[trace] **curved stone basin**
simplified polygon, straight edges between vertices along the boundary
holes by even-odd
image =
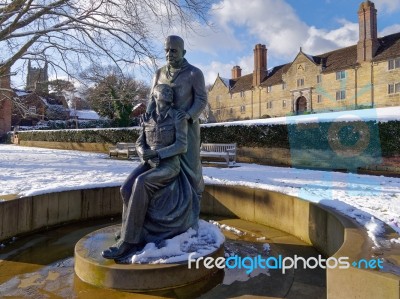
[[[286,271],[285,275],[276,270],[259,269],[248,276],[243,269],[228,269],[218,272],[195,283],[175,289],[154,291],[145,293],[130,293],[104,288],[99,288],[83,282],[75,275],[73,253],[75,244],[83,237],[92,232],[117,223],[109,218],[93,221],[87,221],[64,226],[18,238],[0,251],[0,297],[13,296],[17,298],[54,298],[58,296],[64,298],[158,298],[162,297],[179,298],[222,298],[246,295],[258,296],[262,298],[292,296],[296,298],[322,298],[326,296],[325,279],[325,271],[321,269],[307,270],[302,269]],[[226,241],[225,251],[229,254],[237,254],[241,256],[251,256],[262,254],[266,256],[288,255],[300,254],[305,257],[318,255],[317,251],[303,242],[281,231],[268,227],[237,219],[210,217],[220,223],[240,229],[239,233],[225,230]],[[264,251],[263,246],[267,242],[270,246],[268,253]],[[154,286],[158,282],[154,277]]]
[[[295,197],[266,190],[255,189],[237,186],[220,186],[208,185],[203,195],[202,206],[202,212],[211,215],[225,217],[229,219],[238,218],[278,229],[303,241],[306,245],[314,247],[324,255],[339,258],[344,256],[349,257],[350,262],[364,258],[372,258],[372,244],[366,233],[360,226],[350,219],[333,210],[314,203],[308,202]],[[69,222],[73,222],[119,214],[121,210],[121,204],[118,187],[69,191],[21,198],[0,202],[0,240],[5,240],[9,238]],[[400,276],[394,273],[352,267],[348,269],[328,269],[326,278],[327,296],[331,298],[348,298],[352,297],[367,298],[400,298]],[[399,250],[393,247],[382,253],[395,266],[400,265]],[[386,236],[393,238],[400,237],[387,227]],[[0,264],[7,260],[6,256],[0,251]],[[51,246],[52,250],[59,248]]]

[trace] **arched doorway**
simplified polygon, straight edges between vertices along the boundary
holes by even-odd
[[[305,97],[303,95],[296,100],[296,114],[301,114],[307,111],[307,101]]]

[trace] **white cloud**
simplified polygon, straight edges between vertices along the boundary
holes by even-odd
[[[301,45],[306,53],[313,54],[319,54],[339,48],[348,46],[356,43],[358,38],[358,24],[343,20],[338,20],[339,28],[332,30],[319,29],[313,26],[309,26],[299,18],[293,8],[283,0],[224,0],[214,5],[213,18],[215,24],[219,31],[207,36],[193,37],[191,41],[197,48],[208,53],[223,55],[222,53],[228,49],[232,52],[245,49],[246,53],[233,61],[221,63],[214,61],[206,66],[201,66],[208,84],[213,84],[218,73],[223,77],[231,78],[231,68],[235,65],[239,65],[242,69],[242,74],[249,74],[253,69],[253,48],[256,43],[266,44],[268,51],[268,67],[276,66],[277,64],[290,62],[295,58]]]
[[[379,37],[389,35],[395,33],[400,32],[400,24],[396,24],[389,26],[385,28],[381,31],[378,34]]]
[[[213,84],[216,80],[218,73],[222,78],[231,79],[231,71],[234,65],[239,65],[242,70],[242,75],[246,75],[253,71],[253,59],[252,53],[251,55],[242,57],[235,61],[231,61],[228,63],[222,63],[218,61],[213,61],[207,65],[195,65],[202,70],[206,81],[206,85]]]
[[[313,26],[309,26],[299,18],[293,8],[283,0],[251,0],[247,1],[235,0],[223,0],[219,5],[224,8],[216,10],[214,14],[221,28],[229,29],[234,28],[238,38],[246,32],[260,42],[266,44],[269,58],[277,58],[281,61],[289,61],[295,57],[298,52],[300,47],[312,54],[317,54],[336,49],[341,47],[345,47],[356,43],[358,38],[358,24],[343,20],[338,20],[339,25],[341,25],[338,29],[330,30],[319,29]],[[233,34],[229,31],[229,35]]]
[[[400,0],[375,0],[373,1],[378,12],[388,13],[392,13],[397,11],[400,10]]]
[[[318,29],[313,26],[310,27],[308,31],[308,37],[304,45],[304,51],[313,54],[320,54],[339,48],[350,46],[356,44],[358,40],[358,24],[349,22],[345,20],[338,20],[342,25],[340,28],[328,31],[323,29]]]
[[[298,18],[292,7],[284,1],[274,0],[251,0],[247,1],[235,0],[223,0],[219,5],[224,8],[215,11],[214,15],[222,28],[235,28],[238,37],[245,37],[244,30],[253,37],[258,39],[260,43],[265,43],[268,49],[276,55],[282,55],[289,56],[295,54],[301,41],[306,37],[307,29],[307,25]]]
[[[217,77],[218,73],[222,78],[225,78],[230,79],[231,75],[231,70],[233,65],[229,63],[227,64],[216,61],[212,61],[210,64],[201,66],[199,64],[198,66],[203,72],[205,79],[205,84],[208,85],[212,85],[215,81]]]

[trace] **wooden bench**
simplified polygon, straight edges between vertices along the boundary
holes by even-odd
[[[116,146],[111,146],[109,149],[109,156],[112,157],[129,158],[133,156],[137,156],[135,143],[127,143],[119,142],[121,143],[117,143]]]
[[[232,161],[232,165],[236,163],[236,143],[229,144],[203,143],[201,145],[200,151],[200,155],[202,162],[204,157],[205,158],[217,158],[224,159],[226,162],[228,167]]]

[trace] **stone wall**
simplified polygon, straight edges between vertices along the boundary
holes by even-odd
[[[103,143],[87,143],[65,142],[59,142],[37,141],[29,141],[18,139],[17,138],[19,145],[23,146],[38,147],[56,149],[73,150],[77,150],[93,152],[107,153],[109,152],[109,148],[113,144]]]

